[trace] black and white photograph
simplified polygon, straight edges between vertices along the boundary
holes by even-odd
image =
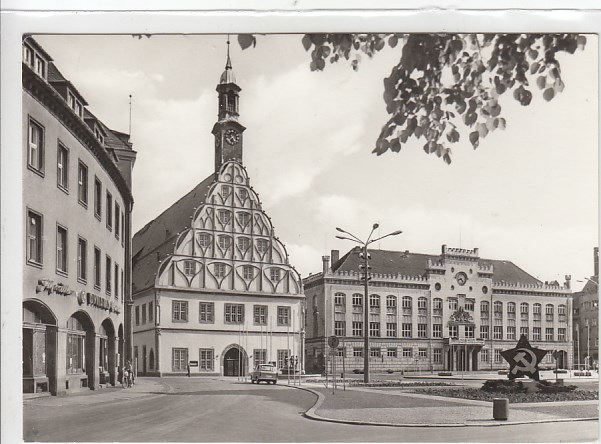
[[[7,442],[591,442],[599,440],[599,37],[589,20],[550,13],[529,23],[523,14],[491,16],[424,13],[394,16],[354,13],[314,24],[290,11],[255,19],[250,12],[198,13],[153,17],[146,23],[143,13],[59,13],[64,27],[41,15],[28,24],[4,9],[2,109],[2,433]]]

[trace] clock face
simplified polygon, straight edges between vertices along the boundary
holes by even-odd
[[[240,138],[240,135],[236,130],[232,129],[228,129],[225,133],[225,139],[228,144],[233,145],[238,142],[239,142]]]
[[[459,273],[457,273],[456,278],[458,284],[462,286],[466,283],[467,279],[467,277],[465,273],[461,272]]]

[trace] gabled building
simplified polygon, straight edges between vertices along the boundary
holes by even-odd
[[[133,205],[131,174],[136,156],[128,135],[109,128],[89,111],[87,102],[73,84],[63,76],[51,57],[33,38],[28,36],[23,41],[22,83],[23,87],[23,209],[25,257],[23,268],[23,392],[28,393],[49,391],[53,395],[117,384],[118,369],[130,355],[131,340],[129,317],[131,278],[131,213]]]
[[[598,247],[594,247],[594,275],[586,279],[586,283],[581,291],[574,293],[574,302],[573,319],[575,351],[575,362],[579,363],[579,368],[598,368],[599,326],[599,254]]]
[[[370,250],[369,307],[364,307],[364,284],[361,278],[360,248],[354,248],[340,259],[338,250],[332,250],[331,257],[323,256],[323,272],[305,278],[303,282],[307,301],[306,330],[306,368],[308,372],[323,372],[335,358],[339,370],[344,356],[347,371],[363,369],[363,340],[365,327],[369,334],[370,368],[374,371],[469,371],[502,369],[508,367],[499,352],[514,347],[521,335],[526,335],[532,344],[549,351],[541,367],[555,367],[551,352],[557,350],[559,368],[570,368],[573,359],[570,276],[566,276],[566,282],[562,287],[557,283],[543,283],[509,261],[482,259],[477,248],[470,250],[443,246],[440,255],[396,251]],[[327,339],[333,334],[341,341],[334,358],[330,357]],[[369,310],[369,326],[364,325],[364,309]]]
[[[136,234],[133,239],[134,354],[139,374],[160,375],[185,374],[189,364],[192,375],[244,375],[256,364],[274,362],[283,369],[288,357],[302,355],[302,326],[304,298],[300,276],[290,264],[285,246],[276,236],[270,219],[262,209],[258,194],[251,186],[247,172],[243,165],[243,135],[245,128],[239,121],[239,88],[234,77],[228,49],[227,63],[218,85],[218,119],[212,130],[215,140],[215,171]]]

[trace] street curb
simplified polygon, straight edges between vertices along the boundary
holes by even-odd
[[[599,417],[579,418],[566,418],[542,420],[502,422],[483,424],[457,423],[446,424],[434,423],[395,423],[377,422],[337,419],[324,417],[317,414],[315,410],[319,409],[325,400],[325,396],[320,392],[309,388],[293,386],[289,387],[307,391],[315,394],[318,398],[315,404],[304,413],[303,416],[319,421],[345,424],[396,427],[488,427],[493,427],[513,425],[536,424],[560,422],[593,421],[598,421]]]

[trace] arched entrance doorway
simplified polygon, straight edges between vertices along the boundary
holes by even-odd
[[[557,364],[557,368],[562,369],[566,369],[567,367],[567,352],[564,350],[558,350],[556,354]]]
[[[116,353],[117,347],[116,342],[115,329],[111,320],[107,318],[101,323],[99,334],[99,356],[100,384],[107,384],[116,385],[118,372],[117,367],[118,366]]]
[[[70,391],[79,389],[84,387],[95,388],[97,383],[95,376],[95,360],[96,346],[95,348],[96,334],[94,325],[88,314],[82,311],[77,311],[67,320],[66,378],[65,385],[65,389]]]
[[[57,354],[57,319],[49,308],[39,301],[29,300],[23,302],[23,340],[22,345],[23,369],[23,393],[31,393],[49,391],[56,395],[57,385],[57,370],[56,366]]]
[[[223,376],[243,376],[247,374],[247,355],[243,348],[235,344],[227,347],[222,356]]]

